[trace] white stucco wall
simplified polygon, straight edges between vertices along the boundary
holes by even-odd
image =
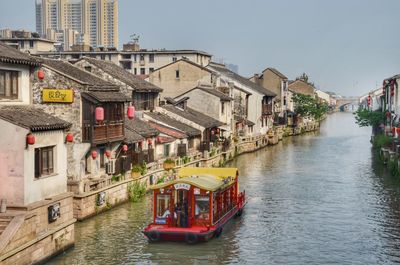
[[[253,133],[250,135],[258,135],[264,132],[266,128],[262,128],[261,123],[262,100],[264,95],[234,80],[228,76],[221,75],[216,78],[216,85],[221,87],[225,86],[229,83],[233,83],[234,85],[242,90],[246,91],[251,94],[248,101],[248,115],[247,119],[255,123],[253,127]],[[238,89],[233,89],[236,90]]]
[[[28,204],[34,202],[63,193],[67,191],[67,177],[66,173],[67,169],[67,150],[66,145],[64,142],[65,137],[63,131],[60,130],[56,131],[50,131],[33,133],[36,139],[36,141],[34,145],[28,147],[24,152],[24,194],[24,204]],[[50,175],[35,179],[34,174],[34,152],[35,148],[45,147],[48,146],[54,146],[54,173]],[[26,136],[19,140],[24,141]]]
[[[28,130],[14,125],[1,119],[0,120],[0,128],[2,128],[2,137],[0,137],[0,199],[7,199],[7,205],[24,205],[24,160],[26,137]]]
[[[330,96],[329,94],[317,89],[318,90],[315,90],[316,93],[318,98],[322,99],[324,101],[329,104],[330,102]]]
[[[37,133],[33,133],[36,141],[34,145],[29,145],[26,149],[26,137],[29,132],[28,130],[17,126],[0,119],[0,126],[3,130],[3,135],[0,139],[0,198],[6,198],[8,205],[25,205],[66,192],[67,188],[66,166],[67,156],[66,144],[64,142],[64,131],[50,131]],[[54,153],[54,174],[35,180],[34,173],[35,166],[34,155],[35,148],[44,147],[46,146],[55,146]]]

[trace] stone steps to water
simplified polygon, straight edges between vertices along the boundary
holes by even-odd
[[[12,217],[11,217],[4,216],[0,217],[0,236],[9,224],[12,219]]]

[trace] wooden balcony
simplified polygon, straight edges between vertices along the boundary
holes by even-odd
[[[272,115],[273,113],[273,105],[271,104],[263,104],[262,107],[262,114],[265,115]]]
[[[123,123],[117,123],[113,124],[96,125],[84,124],[83,127],[83,141],[91,142],[93,144],[99,144],[103,143],[116,141],[121,140],[124,138],[124,127]]]

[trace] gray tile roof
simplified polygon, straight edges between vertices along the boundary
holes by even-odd
[[[247,126],[254,126],[255,124],[255,123],[249,120],[244,118],[237,115],[234,115],[234,120],[237,122],[242,122],[244,121]]]
[[[268,96],[275,96],[277,95],[273,92],[251,81],[246,78],[239,75],[230,70],[224,66],[220,64],[212,63],[210,63],[207,67],[223,75],[227,76],[240,83],[250,88],[255,91],[259,92],[261,94]]]
[[[106,89],[119,89],[119,87],[92,74],[84,70],[73,65],[66,61],[49,59],[43,59],[43,64],[59,72],[69,76],[91,87],[101,88]]]
[[[154,70],[157,71],[164,68],[174,64],[176,64],[180,62],[185,62],[199,68],[208,72],[212,73],[213,72],[209,69],[186,58],[182,58],[178,60],[162,66]]]
[[[146,138],[149,137],[153,137],[158,135],[160,133],[155,129],[153,128],[148,124],[146,122],[135,117],[136,118],[130,119],[125,119],[125,128],[127,129],[135,132]]]
[[[180,97],[183,95],[184,95],[193,90],[198,89],[215,96],[219,98],[222,101],[229,101],[233,100],[232,98],[218,90],[210,87],[198,86],[174,98]]]
[[[103,102],[129,102],[130,100],[131,99],[124,94],[120,92],[114,91],[90,91],[88,92],[83,92],[82,95],[85,98],[92,101]]]
[[[141,79],[129,72],[125,70],[121,67],[111,62],[106,61],[87,57],[85,57],[79,60],[85,60],[91,64],[99,68],[110,75],[135,89],[135,91],[142,92],[161,92],[164,90],[161,88],[156,86],[151,83]]]
[[[155,120],[168,125],[184,133],[189,136],[196,136],[201,135],[201,131],[197,129],[178,121],[164,114],[157,112],[146,112],[145,115],[149,116]]]
[[[184,110],[172,105],[163,105],[162,108],[195,123],[198,124],[203,127],[208,128],[216,127],[224,125],[225,124],[215,119],[200,112],[194,110],[188,107]]]
[[[129,143],[134,143],[138,142],[143,141],[146,139],[138,133],[125,126],[125,137],[124,142]]]
[[[69,128],[72,124],[61,119],[44,112],[43,110],[29,106],[5,106],[0,108],[0,118],[18,126],[31,130],[32,132],[37,131],[60,130]]]
[[[263,72],[263,74],[266,70],[270,70],[271,71],[283,79],[288,79],[285,75],[278,71],[277,69],[269,67],[270,68],[266,68]],[[262,74],[261,76],[263,76]]]
[[[41,58],[36,58],[26,53],[24,53],[14,48],[2,43],[0,43],[0,62],[4,63],[23,64],[27,65],[36,66],[40,65],[41,60],[39,59]]]

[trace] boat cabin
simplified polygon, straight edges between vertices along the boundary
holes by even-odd
[[[161,238],[160,234],[165,233],[169,236],[160,239],[173,240],[181,240],[184,235],[186,241],[206,240],[215,235],[220,235],[213,233],[220,227],[219,234],[223,225],[240,211],[245,204],[244,193],[239,193],[238,176],[238,170],[235,168],[181,168],[176,179],[156,185],[152,188],[154,191],[154,216],[153,223],[148,226],[144,232],[152,242]],[[188,240],[187,236],[188,231],[192,237]]]

